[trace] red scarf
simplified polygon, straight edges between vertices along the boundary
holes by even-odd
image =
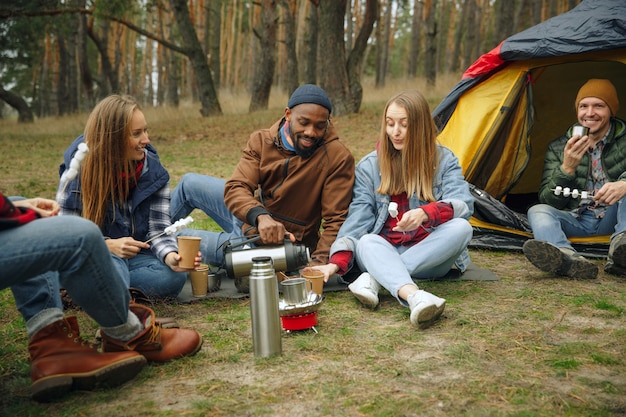
[[[134,176],[128,174],[124,172],[118,173],[117,180],[118,185],[123,184],[127,181],[129,188],[130,193],[136,186],[143,170],[145,157],[144,156],[144,160],[140,161],[136,164],[135,169]]]

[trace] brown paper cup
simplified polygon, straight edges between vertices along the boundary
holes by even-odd
[[[323,291],[324,281],[324,274],[320,271],[310,271],[306,272],[301,272],[301,276],[311,281],[312,283],[312,290],[317,294],[322,295]]]
[[[192,293],[194,297],[203,297],[207,295],[208,287],[208,265],[202,263],[197,269],[189,272],[190,279],[192,288]]]
[[[200,246],[201,238],[192,236],[178,236],[178,252],[181,257],[179,264],[180,268],[192,269],[195,267],[194,262],[199,250]]]

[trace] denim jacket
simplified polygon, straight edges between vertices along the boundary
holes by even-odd
[[[337,238],[331,247],[331,255],[340,251],[348,251],[355,252],[357,242],[364,234],[377,234],[381,231],[388,216],[388,208],[390,201],[390,195],[377,193],[381,180],[377,152],[373,151],[367,155],[357,164],[353,196],[349,209],[348,217],[339,231]],[[469,219],[473,212],[474,200],[464,179],[457,157],[449,149],[438,145],[439,165],[433,184],[433,192],[436,200],[451,204],[454,210],[454,218],[460,218]],[[469,264],[469,254],[466,248],[455,262],[458,269],[463,272]],[[417,208],[428,203],[419,199],[415,194],[409,197],[410,209]],[[353,267],[354,257],[350,266]]]

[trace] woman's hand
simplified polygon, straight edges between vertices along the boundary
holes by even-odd
[[[179,261],[181,260],[181,256],[176,252],[169,252],[166,256],[164,260],[165,264],[169,266],[173,271],[178,272],[187,272],[191,270],[187,268],[183,268],[179,266]],[[200,265],[202,261],[202,255],[200,250],[194,260],[194,268],[192,269],[197,269]]]
[[[316,270],[321,272],[324,273],[324,282],[328,282],[329,279],[331,275],[335,274],[339,269],[339,268],[336,264],[330,263],[329,264],[323,265],[309,266],[302,269],[302,272],[307,272]]]
[[[49,217],[56,216],[60,210],[60,207],[56,201],[48,199],[38,197],[36,198],[12,201],[14,206],[18,207],[31,209],[35,211],[42,217]]]
[[[149,249],[150,245],[146,243],[136,240],[130,237],[123,237],[125,238],[111,239],[106,239],[105,241],[111,253],[121,258],[128,259],[135,257],[142,249]]]
[[[392,230],[400,232],[406,232],[415,230],[424,223],[428,220],[428,216],[422,208],[416,208],[403,213],[402,218]]]

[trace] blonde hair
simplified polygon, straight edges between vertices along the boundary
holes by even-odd
[[[437,138],[437,129],[431,115],[428,103],[422,94],[414,90],[408,90],[400,93],[390,99],[387,103],[383,114],[379,142],[378,156],[381,175],[381,183],[377,193],[395,195],[406,191],[408,198],[415,194],[424,201],[435,201],[432,186],[438,165]],[[403,108],[407,114],[407,130],[402,150],[395,150],[386,132],[386,119],[388,108],[394,103]]]
[[[132,129],[131,122],[134,112],[140,109],[139,105],[131,96],[111,95],[99,102],[88,117],[84,133],[85,142],[89,148],[89,152],[85,158],[80,172],[82,203],[83,207],[82,216],[103,227],[108,207],[114,207],[119,203],[125,200],[129,193],[129,186],[128,181],[119,181],[120,176],[130,177],[134,175],[134,166],[127,156],[128,144]]]

